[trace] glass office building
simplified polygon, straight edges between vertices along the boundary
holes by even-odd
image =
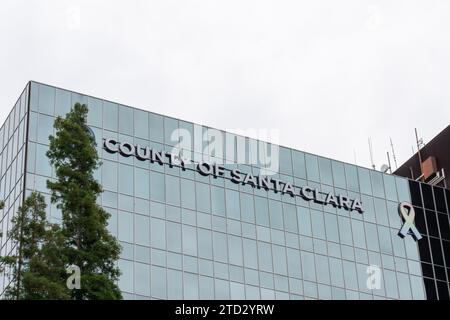
[[[450,270],[450,231],[449,222],[450,190],[417,182],[285,147],[277,147],[279,166],[272,172],[247,159],[256,158],[255,152],[268,148],[266,143],[108,101],[30,81],[0,130],[1,169],[0,198],[6,200],[1,219],[1,255],[9,255],[16,248],[7,235],[11,220],[24,198],[34,189],[46,195],[50,220],[60,222],[61,214],[51,203],[45,181],[56,177],[46,155],[55,116],[64,116],[77,101],[89,106],[88,123],[95,136],[98,152],[103,164],[95,174],[105,190],[98,202],[111,214],[108,228],[118,239],[123,248],[118,264],[122,272],[119,284],[125,299],[448,299]],[[195,161],[174,161],[165,152],[179,150],[181,138],[176,132],[187,133],[193,147],[182,148],[182,154]],[[226,145],[221,152],[211,144],[211,136],[222,138]],[[406,214],[402,214],[399,203],[412,204]],[[0,285],[1,292],[8,283],[8,276],[2,275]],[[246,155],[239,160],[238,153],[242,149]]]

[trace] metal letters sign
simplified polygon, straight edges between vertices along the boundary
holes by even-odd
[[[399,212],[402,217],[403,217],[404,223],[402,227],[399,232],[399,234],[403,239],[408,233],[411,234],[416,241],[421,239],[422,237],[420,233],[414,224],[415,215],[415,211],[413,206],[410,203],[406,202],[401,202],[399,205]]]
[[[278,179],[267,176],[260,176],[250,173],[245,173],[236,168],[231,170],[224,167],[216,163],[201,162],[195,164],[195,170],[204,176],[223,177],[227,178],[237,184],[248,184],[255,188],[268,190],[272,190],[277,193],[288,194],[293,197],[298,196],[308,201],[312,201],[326,205],[330,205],[350,211],[354,210],[363,214],[362,202],[357,199],[352,199],[343,195],[336,195],[332,193],[325,193],[315,188],[306,186],[298,187],[289,182],[284,182]],[[149,147],[144,147],[126,142],[119,142],[114,139],[104,139],[103,144],[103,148],[110,153],[118,153],[125,157],[133,156],[140,161],[147,161],[156,162],[161,165],[166,164],[170,166],[179,166],[185,171],[188,160],[184,159],[178,155],[170,152],[157,151]]]

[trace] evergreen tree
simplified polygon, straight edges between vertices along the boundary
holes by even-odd
[[[64,118],[59,117],[55,120],[54,127],[56,131],[55,136],[50,136],[50,146],[47,155],[55,169],[57,180],[53,182],[48,181],[47,185],[51,192],[51,199],[62,211],[62,233],[65,239],[63,254],[68,264],[79,266],[81,273],[81,288],[71,291],[72,299],[121,299],[121,293],[116,283],[120,274],[116,264],[120,253],[120,247],[116,238],[110,234],[107,228],[107,221],[110,215],[95,202],[102,191],[102,187],[94,178],[93,174],[100,164],[93,137],[89,133],[89,129],[86,123],[88,111],[87,106],[77,103]]]
[[[41,194],[34,192],[26,198],[23,204],[18,210],[17,214],[12,219],[12,227],[8,234],[17,245],[14,255],[1,257],[2,269],[10,269],[12,281],[5,292],[5,299],[66,299],[70,298],[70,294],[63,279],[67,277],[65,271],[64,262],[60,254],[61,247],[63,243],[63,239],[58,226],[47,221],[46,212],[46,206],[44,198]]]

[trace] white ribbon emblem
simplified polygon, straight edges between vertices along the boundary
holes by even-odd
[[[402,227],[399,232],[399,234],[402,238],[406,236],[408,233],[412,235],[415,239],[416,240],[420,240],[422,237],[420,233],[414,224],[415,215],[415,211],[414,208],[410,203],[406,202],[401,202],[399,205],[399,212],[402,216],[404,221],[404,223]]]

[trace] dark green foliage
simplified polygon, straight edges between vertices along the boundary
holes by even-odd
[[[64,279],[66,278],[65,265],[65,261],[61,254],[63,239],[60,229],[57,225],[48,222],[46,216],[46,206],[44,198],[41,194],[33,192],[24,202],[12,220],[13,225],[8,234],[13,242],[17,243],[16,251],[13,255],[0,258],[2,265],[2,269],[9,271],[12,276],[12,281],[6,290],[4,296],[7,299],[66,299],[70,298],[70,293],[66,286]]]
[[[50,146],[47,155],[55,169],[57,181],[53,182],[48,181],[47,185],[51,192],[51,202],[56,203],[62,214],[62,222],[61,231],[64,238],[63,253],[68,266],[73,264],[81,268],[81,289],[71,290],[71,299],[121,299],[121,294],[116,284],[120,274],[116,264],[120,253],[120,247],[116,239],[107,231],[107,220],[110,215],[95,202],[102,191],[102,187],[93,177],[94,170],[98,168],[100,163],[96,149],[94,139],[89,133],[86,123],[88,107],[77,102],[65,118],[57,117],[54,125],[56,132],[55,136],[50,136]]]

